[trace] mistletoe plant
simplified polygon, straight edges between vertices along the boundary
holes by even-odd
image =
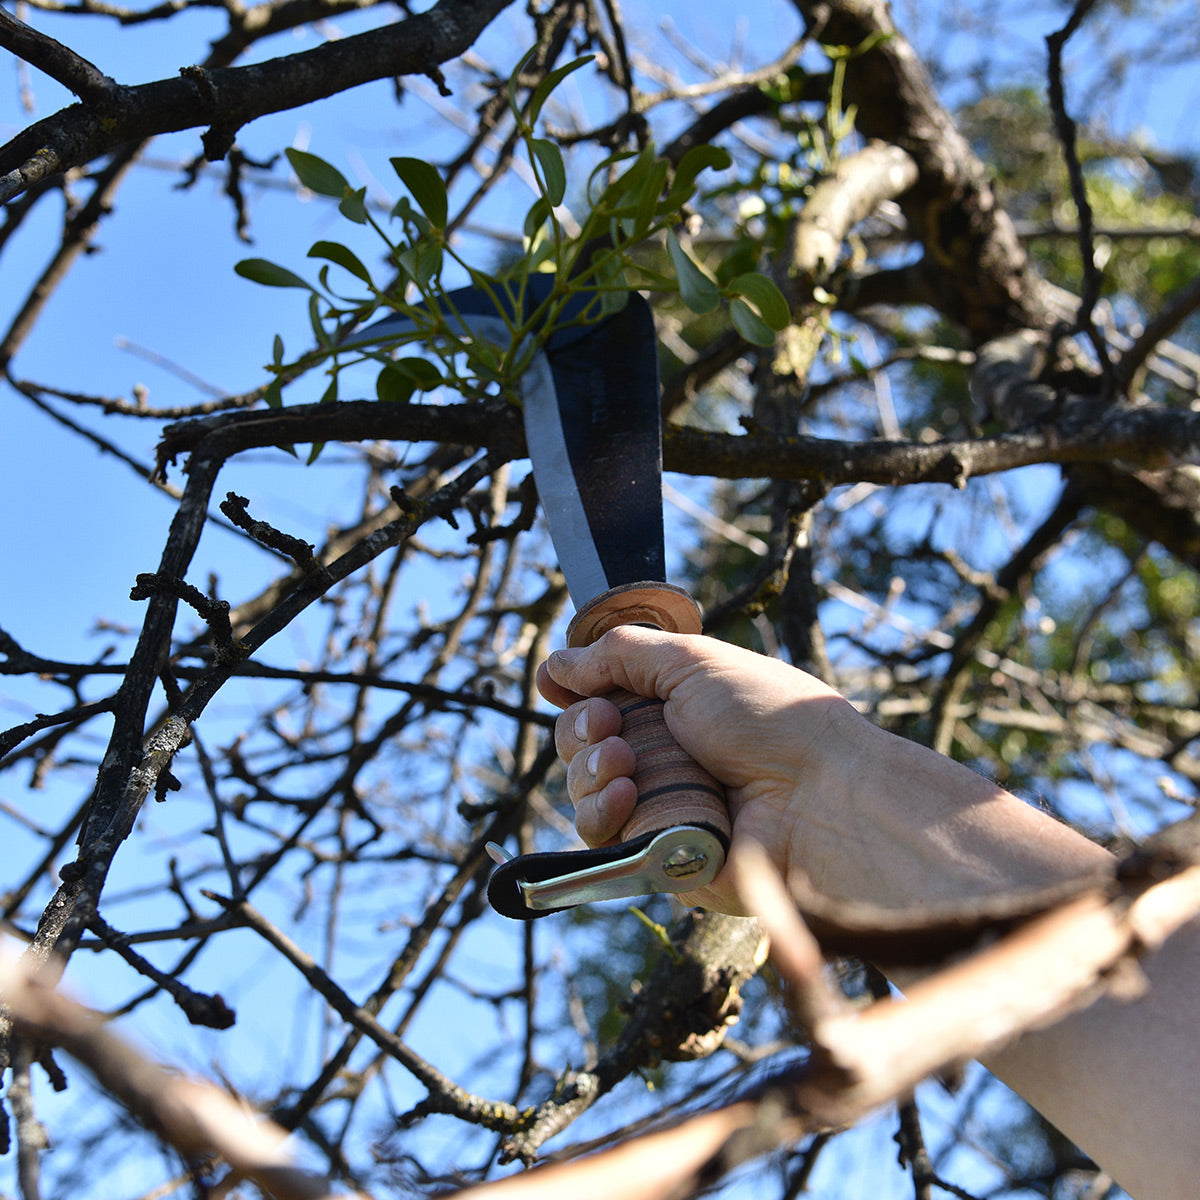
[[[725,301],[734,328],[751,343],[768,346],[790,318],[786,301],[771,281],[756,271],[707,273],[684,248],[674,230],[695,195],[701,172],[728,169],[732,160],[725,150],[707,145],[692,147],[674,166],[652,149],[611,154],[593,168],[583,190],[588,213],[569,236],[560,217],[568,191],[567,166],[558,144],[536,133],[537,120],[555,87],[593,59],[588,54],[546,74],[522,106],[516,86],[528,56],[509,79],[509,100],[538,194],[523,219],[523,253],[501,274],[484,273],[459,256],[449,234],[449,204],[446,185],[431,163],[412,157],[393,157],[390,163],[407,191],[381,223],[368,207],[364,188],[354,189],[333,165],[310,153],[289,148],[286,155],[302,186],[337,201],[340,215],[353,223],[370,227],[385,245],[390,278],[381,284],[351,248],[332,239],[314,242],[307,257],[323,261],[316,285],[287,268],[257,257],[237,264],[237,273],[260,284],[306,290],[315,348],[287,362],[281,337],[275,337],[267,404],[280,405],[285,384],[323,364],[330,379],[321,401],[337,400],[340,375],[348,366],[376,362],[376,396],[382,401],[408,401],[414,393],[446,386],[467,395],[492,384],[502,389],[521,375],[538,344],[565,325],[598,321],[622,306],[630,290],[674,291],[695,314],[712,313]],[[448,262],[466,272],[472,286],[491,295],[511,334],[506,348],[470,335],[441,279]],[[638,246],[665,238],[671,275],[655,270],[633,256]],[[373,339],[367,322],[380,313],[400,312],[409,319],[407,331]],[[333,266],[343,269],[360,285],[359,295],[341,296],[329,280]],[[553,276],[554,286],[529,289],[534,274]],[[408,344],[419,344],[424,356],[398,354]]]

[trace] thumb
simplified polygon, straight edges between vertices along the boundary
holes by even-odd
[[[598,695],[620,688],[645,696],[667,700],[676,686],[699,665],[695,644],[705,641],[700,635],[673,634],[637,626],[622,626],[609,631],[591,645],[555,651],[549,657],[544,668],[550,684],[575,697]],[[559,703],[559,696],[550,694],[544,685],[542,691],[551,702]]]

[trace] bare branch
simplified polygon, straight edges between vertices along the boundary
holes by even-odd
[[[413,1074],[430,1091],[430,1099],[425,1106],[428,1110],[453,1114],[464,1120],[507,1133],[520,1128],[528,1121],[531,1111],[468,1094],[378,1021],[370,1010],[355,1003],[307,953],[245,901],[237,901],[205,892],[240,924],[255,931],[297,968],[311,985],[348,1024],[365,1035]],[[481,842],[470,864],[476,869],[485,862]]]
[[[1094,0],[1078,0],[1064,26],[1046,39],[1049,51],[1049,92],[1051,107],[1063,152],[1078,220],[1078,238],[1083,267],[1083,284],[1077,326],[1086,332],[1106,377],[1111,373],[1111,362],[1106,345],[1094,323],[1094,309],[1099,298],[1102,280],[1096,261],[1093,231],[1093,217],[1076,145],[1076,124],[1067,112],[1062,71],[1062,54],[1066,43],[1078,29],[1094,5]]]
[[[57,993],[38,972],[9,960],[0,961],[0,993],[20,1035],[60,1046],[90,1069],[102,1086],[114,1094],[139,1121],[159,1134],[186,1157],[201,1153],[217,1154],[238,1175],[251,1179],[277,1200],[324,1200],[332,1195],[328,1180],[292,1165],[292,1156],[284,1147],[287,1132],[256,1117],[246,1105],[208,1083],[191,1080],[146,1059],[107,1028],[103,1020]]]
[[[819,479],[830,484],[864,481],[895,483],[930,481],[962,485],[968,478],[1041,462],[1120,462],[1156,469],[1200,462],[1200,416],[1191,412],[1154,406],[1098,411],[1085,403],[1067,407],[1051,424],[1017,433],[926,443],[881,440],[855,441],[797,436],[784,441],[752,432],[742,437],[711,433],[690,427],[672,427],[664,433],[665,464],[668,470],[723,478]],[[377,438],[418,441],[435,440],[468,445],[490,444],[515,454],[523,452],[524,438],[517,413],[473,405],[381,405],[374,402],[350,401],[252,413],[228,414],[167,427],[159,451],[160,469],[209,434],[230,453],[286,441],[326,441]]]
[[[802,286],[826,281],[838,263],[844,242],[851,231],[874,212],[882,202],[899,198],[918,181],[918,168],[911,156],[899,147],[872,140],[863,149],[839,159],[831,172],[814,183],[811,193],[795,222],[787,250],[785,269]]]
[[[505,1141],[504,1158],[532,1161],[543,1144],[570,1124],[633,1072],[658,1066],[664,1061],[682,1061],[709,1056],[719,1047],[741,1011],[740,987],[756,973],[766,954],[766,941],[757,922],[722,914],[697,912],[681,919],[669,933],[669,950],[660,956],[654,970],[630,1002],[628,1019],[616,1041],[594,1064],[562,1080],[553,1097],[530,1112],[522,1127]]]
[[[328,43],[308,51],[244,67],[185,70],[178,79],[120,88],[102,107],[87,105],[66,109],[31,126],[0,150],[0,204],[8,201],[37,182],[90,161],[122,144],[141,142],[152,135],[209,125],[205,151],[208,158],[222,158],[238,129],[254,118],[315,101],[373,80],[413,73],[425,73],[463,52],[511,0],[440,0],[435,8],[392,25]]]
[[[1200,279],[1196,279],[1182,288],[1176,295],[1169,297],[1161,309],[1150,319],[1145,328],[1121,356],[1117,364],[1117,377],[1123,389],[1129,389],[1136,375],[1153,353],[1161,347],[1163,342],[1190,316],[1200,308]]]
[[[91,63],[54,39],[33,29],[5,10],[0,8],[0,45],[61,83],[87,103],[103,103],[112,98],[116,88],[115,82]]]

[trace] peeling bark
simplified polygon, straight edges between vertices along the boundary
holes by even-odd
[[[918,179],[899,200],[914,237],[926,248],[920,271],[939,309],[963,327],[974,342],[1021,327],[1047,328],[1053,323],[1035,275],[1007,213],[999,205],[984,167],[938,98],[924,64],[894,24],[885,0],[840,0],[832,5],[815,0],[794,0],[811,33],[826,44],[870,48],[850,59],[846,68],[845,99],[857,108],[856,127],[860,133],[904,150],[917,165]]]

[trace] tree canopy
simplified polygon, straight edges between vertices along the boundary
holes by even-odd
[[[670,899],[581,908],[524,926],[487,907],[488,841],[524,851],[572,847],[571,811],[534,669],[562,640],[572,605],[541,515],[515,389],[522,344],[482,349],[441,319],[447,292],[468,283],[520,289],[541,274],[598,320],[638,289],[654,304],[662,391],[668,572],[702,604],[705,632],[785,659],[828,680],[878,723],[966,762],[1121,853],[1192,813],[1199,781],[1200,307],[1194,11],[1186,3],[889,5],[880,0],[781,0],[744,12],[595,0],[372,2],[26,0],[0,9],[12,97],[0,109],[0,365],[5,395],[6,566],[0,620],[3,918],[8,946],[91,1009],[56,1000],[6,966],[6,1193],[325,1195],[325,1184],[378,1197],[456,1192],[548,1160],[581,1173],[546,1179],[581,1196],[614,1193],[593,1171],[617,1170],[621,1194],[1117,1196],[1104,1173],[979,1068],[956,1069],[964,1043],[898,1023],[930,1083],[874,1078],[859,1109],[821,1075],[792,966],[769,960],[759,922],[687,911]],[[842,1000],[887,1006],[875,953],[896,929],[848,925],[826,949]],[[700,1158],[645,1140],[647,1127],[695,1113]],[[355,335],[390,313],[432,314],[411,338],[364,346]],[[970,947],[1032,914],[982,909],[961,915]],[[262,1126],[237,1133],[245,1108],[293,1135],[297,1161],[285,1164]],[[946,929],[919,928],[923,957],[949,955]],[[532,338],[576,317],[550,304]]]

